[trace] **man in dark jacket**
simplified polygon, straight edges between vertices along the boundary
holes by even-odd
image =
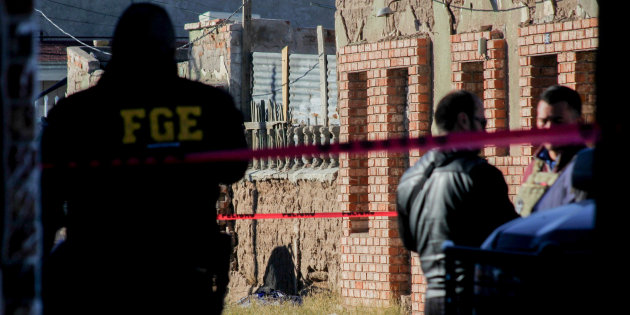
[[[112,45],[112,57],[101,79],[95,87],[75,94],[60,102],[50,111],[42,138],[42,159],[45,166],[42,177],[42,197],[45,246],[43,282],[44,310],[46,314],[219,314],[222,308],[229,267],[230,244],[228,237],[219,233],[216,221],[216,201],[219,195],[219,183],[232,184],[244,175],[248,161],[229,161],[187,164],[178,162],[190,153],[246,148],[242,117],[229,94],[218,89],[178,77],[175,59],[175,36],[170,18],[162,8],[149,4],[133,4],[124,12],[116,28]],[[52,251],[55,232],[62,226],[67,227],[67,240]]]
[[[426,294],[425,315],[444,314],[445,277],[444,254],[442,248],[444,241],[449,240],[457,245],[468,246],[480,246],[487,236],[498,226],[512,219],[518,217],[508,197],[506,184],[501,172],[478,156],[480,150],[466,150],[450,151],[430,150],[419,161],[402,176],[397,191],[397,205],[400,234],[407,249],[419,253],[422,269],[428,284]],[[467,91],[454,91],[444,97],[438,104],[435,115],[435,121],[441,134],[460,132],[484,131],[486,123],[484,116],[483,105],[479,98]]]

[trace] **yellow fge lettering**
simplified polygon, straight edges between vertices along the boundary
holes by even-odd
[[[173,112],[167,108],[163,107],[153,109],[150,113],[150,118],[151,136],[155,141],[160,142],[166,142],[174,140],[174,123],[171,121],[164,121],[163,128],[164,132],[160,133],[159,117],[162,116],[166,118],[173,118]]]
[[[150,134],[152,139],[157,142],[166,142],[175,140],[175,125],[172,119],[174,115],[170,109],[165,107],[153,108],[149,113],[149,120]],[[190,131],[199,124],[196,118],[201,117],[201,108],[198,106],[183,106],[175,108],[179,119],[179,132],[177,136],[177,141],[199,141],[203,139],[203,130]],[[124,131],[123,144],[132,144],[138,141],[134,133],[142,128],[146,117],[146,109],[125,109],[120,112],[123,119]]]
[[[191,128],[197,126],[197,120],[190,116],[201,117],[201,108],[198,106],[193,107],[189,106],[190,107],[177,107],[176,110],[180,120],[180,128],[178,138],[181,141],[199,141],[203,139],[203,130],[197,130],[191,133]]]
[[[145,118],[146,113],[144,109],[128,109],[126,110],[121,110],[121,115],[123,119],[124,125],[124,134],[122,142],[125,144],[131,144],[136,142],[136,138],[134,132],[142,127],[140,123],[134,121],[134,118]]]

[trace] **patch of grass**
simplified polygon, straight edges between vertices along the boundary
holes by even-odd
[[[391,303],[394,305],[387,307],[349,306],[344,305],[339,294],[331,292],[319,292],[304,296],[302,305],[298,306],[294,305],[290,302],[279,305],[264,305],[254,302],[249,306],[245,307],[234,304],[226,304],[223,315],[241,314],[248,315],[263,315],[292,314],[343,315],[357,314],[364,315],[376,314],[383,315],[397,315],[404,314],[403,310],[398,303]]]

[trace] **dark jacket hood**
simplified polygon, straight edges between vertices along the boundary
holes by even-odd
[[[172,22],[164,9],[156,5],[145,3],[131,5],[126,9],[117,23],[112,42],[112,57],[102,78],[108,81],[114,78],[116,82],[143,81],[154,81],[161,80],[167,77],[175,77],[177,73],[177,65],[175,59],[175,35]],[[142,76],[142,80],[138,80],[138,76]]]

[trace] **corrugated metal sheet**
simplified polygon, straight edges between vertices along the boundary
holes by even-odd
[[[266,101],[270,99],[278,103],[282,103],[282,58],[280,53],[269,53],[253,52],[253,93],[252,97],[254,101],[258,102],[262,100]]]
[[[290,67],[290,110],[293,124],[321,125],[321,107],[319,61],[317,55],[291,54],[289,63]],[[261,53],[255,52],[253,56],[254,78],[253,99],[258,102],[262,100],[271,100],[282,104],[282,69],[280,53]],[[331,125],[339,125],[337,112],[336,59],[334,55],[327,55],[328,65],[328,74],[329,120]]]

